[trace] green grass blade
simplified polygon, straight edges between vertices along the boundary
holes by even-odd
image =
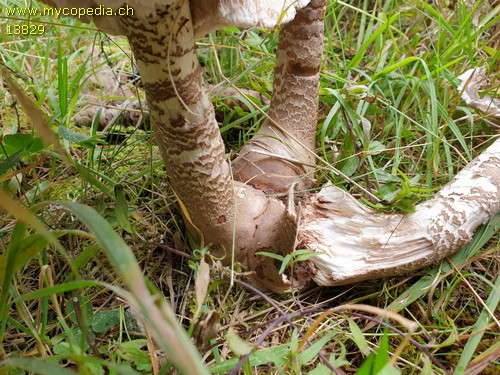
[[[500,276],[497,276],[495,284],[486,302],[486,308],[485,306],[473,327],[466,345],[465,346],[454,372],[454,375],[458,375],[465,374],[466,367],[472,358],[480,343],[484,333],[491,320],[491,313],[496,311],[498,305],[500,300]]]
[[[157,304],[156,299],[150,292],[143,278],[142,272],[132,251],[116,233],[108,222],[92,208],[78,203],[70,202],[56,202],[60,205],[77,216],[91,231],[113,264],[116,270],[121,276],[133,295],[133,300],[129,302],[139,308],[150,324],[150,328],[159,343],[179,369],[186,374],[205,374],[207,371],[198,352],[183,329],[177,321],[172,310],[165,302]]]
[[[351,60],[348,66],[348,70],[354,68],[358,66],[365,55],[366,50],[372,45],[381,34],[387,31],[387,30],[392,24],[399,16],[399,14],[394,14],[388,19],[380,25],[376,29],[370,36],[357,52],[355,56]]]
[[[0,369],[12,369],[14,368],[23,370],[42,375],[73,375],[73,372],[60,366],[60,365],[52,363],[42,359],[30,358],[10,358],[0,363]]]
[[[45,288],[28,293],[24,294],[17,298],[14,302],[17,303],[21,301],[27,301],[41,298],[51,296],[57,294],[91,287],[102,286],[102,282],[82,280],[74,281],[67,282],[50,287]]]
[[[68,75],[67,58],[63,52],[61,44],[61,41],[59,41],[58,46],[57,64],[58,76],[58,83],[59,105],[60,111],[62,119],[66,120],[68,103]]]
[[[6,254],[7,258],[5,264],[5,274],[1,284],[2,288],[0,296],[0,342],[2,342],[6,326],[7,317],[10,305],[9,296],[9,292],[11,284],[11,279],[14,272],[17,254],[17,249],[26,234],[26,227],[24,224],[17,222],[12,232],[12,237]]]

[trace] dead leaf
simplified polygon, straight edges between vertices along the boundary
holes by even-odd
[[[210,269],[208,265],[202,257],[199,265],[195,284],[195,288],[197,307],[196,312],[194,316],[194,320],[198,317],[202,306],[205,300],[207,293],[208,288],[210,281]]]
[[[241,357],[248,354],[253,350],[254,350],[256,346],[240,338],[234,328],[230,327],[227,332],[226,336],[226,340],[232,352]]]
[[[199,345],[207,345],[212,339],[216,338],[218,333],[220,329],[220,317],[217,311],[213,310],[203,314],[200,319],[196,324],[196,327],[193,336],[198,344]]]

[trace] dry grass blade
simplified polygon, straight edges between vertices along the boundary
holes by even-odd
[[[477,375],[483,373],[483,370],[490,365],[493,361],[497,361],[500,357],[500,342],[497,342],[494,346],[488,349],[479,355],[471,361],[470,361],[465,370],[464,373],[468,375]]]
[[[42,110],[36,105],[32,99],[28,97],[14,81],[11,76],[11,74],[0,58],[0,71],[7,86],[12,94],[16,97],[23,107],[25,112],[29,117],[45,146],[52,145],[59,154],[63,161],[64,161],[69,165],[69,161],[64,150],[59,142],[59,139],[50,126],[44,119],[45,116]]]

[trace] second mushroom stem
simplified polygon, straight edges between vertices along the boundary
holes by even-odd
[[[323,55],[324,19],[326,0],[312,0],[306,7],[297,12],[294,20],[283,26],[280,32],[276,58],[274,85],[268,117],[255,135],[241,150],[239,156],[234,162],[235,178],[240,181],[248,183],[267,192],[286,192],[292,184],[296,182],[296,189],[301,190],[311,187],[314,177],[314,156],[317,120],[320,69]]]

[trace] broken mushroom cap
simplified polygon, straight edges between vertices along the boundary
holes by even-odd
[[[310,0],[262,0],[258,1],[252,0],[190,0],[190,5],[196,36],[200,36],[224,27],[230,27],[232,26],[244,28],[254,27],[269,28],[274,27],[278,24],[290,21],[294,18],[297,10],[306,6]]]
[[[272,28],[279,24],[288,22],[294,18],[297,10],[302,8],[308,4],[309,0],[197,0],[189,0],[195,32],[195,36],[201,36],[213,31],[226,27],[236,27],[247,28],[251,27]],[[86,8],[101,9],[105,7],[114,11],[127,5],[132,8],[135,16],[147,16],[155,11],[155,6],[173,4],[173,0],[131,0],[127,1],[119,0],[83,0],[75,7],[74,1],[66,0],[42,0],[48,5],[59,8]],[[90,15],[89,11],[84,15],[77,18],[86,23],[93,21],[99,29],[111,34],[118,35],[122,34],[118,15],[113,16],[107,15]]]

